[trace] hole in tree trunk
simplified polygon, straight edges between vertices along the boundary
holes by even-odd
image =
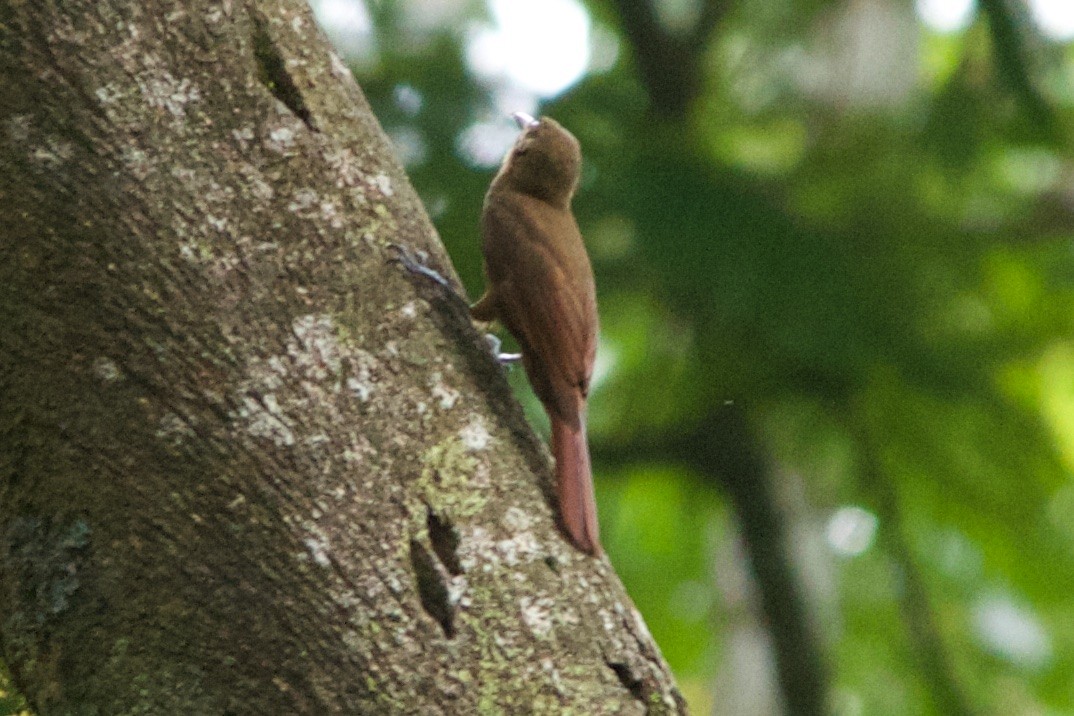
[[[435,558],[419,541],[411,539],[410,544],[410,560],[415,577],[419,595],[424,610],[440,624],[446,637],[452,638],[455,633],[453,622],[454,613],[444,573],[438,566]]]

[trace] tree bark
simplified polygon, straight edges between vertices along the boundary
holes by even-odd
[[[683,713],[685,708],[657,648],[606,560],[589,558],[573,549],[554,526],[548,454],[527,427],[502,375],[455,299],[390,262],[390,242],[430,252],[433,267],[451,272],[431,225],[348,70],[325,42],[302,1],[41,0],[0,5],[0,645],[18,686],[39,714],[496,713]]]

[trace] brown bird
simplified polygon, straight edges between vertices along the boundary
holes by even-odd
[[[596,350],[598,323],[594,278],[588,256],[570,205],[580,177],[581,151],[576,137],[547,116],[539,121],[519,112],[514,117],[522,131],[486,194],[481,222],[487,291],[471,308],[472,317],[483,322],[498,319],[519,342],[525,373],[550,418],[561,521],[574,544],[586,553],[599,554],[600,545],[586,430],[586,403]]]

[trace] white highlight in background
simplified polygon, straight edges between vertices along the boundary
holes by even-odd
[[[348,59],[366,61],[371,60],[374,54],[372,26],[372,21],[365,4],[356,0],[312,0],[311,5],[317,19],[340,54]]]
[[[1059,41],[1065,41],[1074,39],[1074,0],[1029,0],[1028,5],[1032,16],[1042,33],[1048,38]]]
[[[917,14],[924,24],[934,31],[944,34],[958,32],[965,29],[972,20],[976,5],[975,0],[917,0],[916,5]]]
[[[1004,595],[990,595],[982,598],[973,606],[973,622],[977,636],[986,648],[999,657],[1025,670],[1037,670],[1045,668],[1052,660],[1051,640],[1036,615],[1027,608],[1017,604]]]
[[[829,520],[826,531],[827,541],[834,552],[842,556],[849,557],[857,556],[865,552],[874,543],[878,526],[878,518],[871,512],[856,506],[845,506],[838,509]]]
[[[466,54],[469,66],[476,74],[491,78],[502,77],[524,89],[543,97],[550,97],[560,93],[575,83],[585,74],[590,59],[590,19],[584,8],[575,0],[488,0],[495,27],[483,27],[474,32],[469,41]]]
[[[971,23],[978,8],[975,0],[916,0],[916,12],[923,23],[932,30],[939,33],[953,33],[962,31]],[[1036,25],[1044,36],[1050,39],[1062,42],[1074,39],[1074,0],[1027,0],[1029,11]]]

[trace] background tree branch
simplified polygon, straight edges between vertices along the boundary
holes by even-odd
[[[651,100],[653,115],[676,119],[682,117],[700,90],[703,51],[711,34],[731,6],[724,0],[706,0],[700,4],[698,16],[688,32],[677,33],[669,29],[661,20],[651,0],[614,0],[613,4],[624,32],[629,41],[639,75]]]
[[[1018,7],[1006,0],[980,0],[981,11],[986,15],[992,43],[994,61],[999,75],[1037,131],[1047,138],[1058,139],[1056,120],[1053,110],[1038,87],[1032,71],[1031,53],[1027,43],[1026,28],[1030,22],[1026,14],[1026,7]]]
[[[790,517],[781,506],[775,490],[776,468],[761,446],[742,409],[733,405],[714,409],[689,432],[672,437],[656,436],[651,440],[639,439],[629,445],[593,452],[602,464],[617,466],[632,463],[678,463],[688,466],[703,482],[721,491],[734,510],[743,551],[756,586],[765,628],[770,635],[780,699],[787,714],[826,714],[830,687],[826,657],[811,608],[788,532]]]

